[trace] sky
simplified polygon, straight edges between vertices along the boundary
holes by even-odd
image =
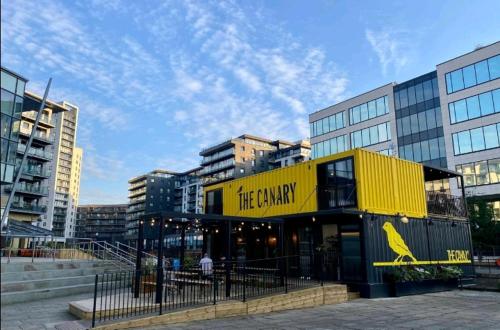
[[[200,149],[246,133],[274,139],[298,140],[309,136],[308,114],[390,82],[402,82],[435,69],[435,65],[500,39],[500,1],[438,1],[430,0],[408,1],[340,1],[256,0],[252,1],[102,0],[10,0],[1,2],[1,64],[29,79],[27,89],[42,94],[49,77],[53,78],[49,98],[55,101],[65,100],[80,107],[77,145],[84,148],[80,203],[127,203],[127,179],[160,168],[181,172],[198,166]]]

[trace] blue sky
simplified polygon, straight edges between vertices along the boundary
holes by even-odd
[[[435,64],[470,51],[477,45],[495,42],[500,38],[500,1],[263,1],[217,1],[45,0],[34,1],[2,0],[1,33],[2,64],[30,79],[28,89],[41,93],[48,78],[54,79],[49,97],[54,100],[66,100],[81,107],[77,143],[85,149],[80,204],[127,202],[127,179],[157,168],[183,171],[198,165],[200,148],[243,133],[293,140],[308,137],[308,113],[392,81],[400,82],[435,69]]]

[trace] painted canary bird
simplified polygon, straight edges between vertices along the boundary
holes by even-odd
[[[385,222],[383,226],[384,231],[387,233],[387,237],[389,246],[398,256],[393,262],[403,262],[404,257],[408,257],[413,261],[417,261],[411,252],[401,236],[390,222]]]

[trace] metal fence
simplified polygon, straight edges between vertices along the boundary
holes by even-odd
[[[478,274],[496,274],[500,276],[500,246],[488,246],[482,245],[482,246],[474,248],[474,260],[475,272]]]
[[[430,214],[461,217],[463,218],[467,216],[465,200],[462,196],[455,196],[440,192],[428,191],[426,194],[428,213]]]
[[[201,305],[216,304],[221,301],[234,300],[245,301],[250,298],[279,293],[286,293],[291,290],[309,287],[323,284],[308,259],[300,256],[285,256],[280,258],[212,263],[212,267],[187,267],[176,269],[171,267],[159,268],[146,268],[136,271],[127,271],[99,274],[95,278],[95,285],[92,326],[98,323],[148,314],[161,314],[184,308],[189,308]]]

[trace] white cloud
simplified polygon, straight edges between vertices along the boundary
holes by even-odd
[[[385,76],[389,67],[392,66],[397,72],[408,63],[408,58],[405,52],[405,43],[397,35],[402,33],[390,32],[384,30],[376,32],[368,29],[365,32],[366,38],[377,55],[380,64],[382,68],[382,72]]]

